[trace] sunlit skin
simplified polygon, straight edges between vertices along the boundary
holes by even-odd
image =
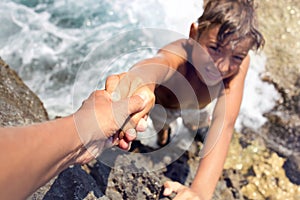
[[[214,28],[207,30],[203,33],[201,35],[199,39],[193,38],[199,42],[205,51],[209,54],[218,70],[219,74],[212,74],[215,76],[220,76],[220,79],[224,79],[228,78],[237,74],[240,66],[247,55],[250,49],[251,45],[250,40],[245,39],[238,43],[234,44],[234,36],[229,39],[233,42],[228,42],[229,38],[223,42],[226,44],[219,44],[217,40],[217,35],[219,30],[219,26],[214,27]],[[207,73],[210,73],[209,69],[207,69]],[[196,26],[195,24],[191,26]]]
[[[186,85],[181,83],[176,74],[180,73],[188,82],[192,88],[196,97],[198,108],[203,108],[210,103],[213,99],[217,99],[205,145],[197,172],[191,186],[187,187],[175,182],[166,182],[164,195],[169,195],[173,192],[177,193],[176,199],[186,199],[190,197],[197,199],[210,199],[222,171],[233,131],[235,121],[238,115],[242,98],[244,82],[249,65],[249,59],[248,52],[251,46],[250,40],[245,39],[238,43],[218,44],[217,37],[219,25],[205,31],[198,35],[197,23],[193,23],[191,26],[189,39],[182,39],[174,42],[164,47],[152,58],[144,60],[136,64],[129,72],[111,76],[106,80],[106,90],[111,93],[118,89],[123,97],[143,91],[151,95],[155,94],[151,105],[146,106],[144,110],[132,116],[137,119],[147,115],[155,102],[160,104],[166,108],[177,109],[184,109],[188,108],[195,103],[193,98],[187,95]],[[228,88],[223,88],[223,79],[232,77]],[[169,127],[165,126],[158,134],[164,137]],[[137,84],[141,78],[145,81],[146,86]],[[234,36],[230,39],[235,40]]]
[[[25,199],[38,188],[43,185],[53,177],[71,165],[76,164],[84,164],[94,158],[97,154],[101,153],[107,143],[107,138],[113,136],[120,128],[120,123],[127,121],[128,116],[143,109],[147,100],[144,95],[135,96],[116,102],[112,102],[110,95],[105,91],[98,90],[92,93],[79,110],[72,115],[41,123],[26,126],[12,127],[0,127],[0,148],[2,153],[0,155],[0,199],[5,199],[14,200]],[[119,143],[119,147],[127,151],[128,143],[136,137],[126,131],[136,128],[137,122],[131,121],[124,126],[125,137]],[[115,118],[117,113],[118,119]],[[86,124],[91,125],[87,127]],[[90,123],[95,122],[96,124]]]

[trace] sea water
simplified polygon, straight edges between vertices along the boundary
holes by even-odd
[[[11,67],[15,69],[28,86],[38,95],[43,102],[51,118],[68,115],[77,110],[80,106],[82,101],[87,98],[88,94],[95,89],[102,89],[106,77],[110,74],[119,73],[127,70],[136,62],[144,58],[150,57],[162,46],[176,39],[188,36],[190,24],[198,19],[203,11],[203,2],[199,0],[152,0],[144,1],[134,0],[130,1],[116,0],[87,0],[83,1],[73,0],[1,0],[0,5],[0,55]],[[260,74],[264,72],[264,67],[266,60],[263,54],[258,55],[251,53],[252,59],[245,86],[244,99],[236,127],[240,128],[245,125],[256,129],[263,124],[266,119],[261,115],[273,107],[275,102],[279,97],[274,88],[270,85],[261,81]]]

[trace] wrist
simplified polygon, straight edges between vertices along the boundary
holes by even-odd
[[[82,140],[80,137],[76,127],[76,124],[74,120],[72,115],[70,116],[64,117],[60,119],[58,119],[59,123],[61,123],[61,128],[64,129],[64,133],[58,136],[60,140],[64,141],[65,151],[64,157],[61,161],[61,168],[65,168],[69,166],[70,165],[77,163],[76,161],[79,156],[80,156],[82,151],[83,151],[84,147]]]
[[[191,186],[190,185],[190,189],[196,193],[197,195],[198,193],[198,198],[199,196],[201,200],[209,200],[211,199],[213,194],[210,193],[212,192],[207,191],[205,188],[200,185],[198,185],[193,182]]]
[[[79,117],[78,112],[68,117],[73,124],[74,130],[72,133],[72,150],[69,155],[72,164],[83,164],[87,163],[98,156],[104,149],[112,145],[112,137],[107,137],[100,128],[96,124],[96,122],[88,123],[94,120],[90,120],[86,121],[83,117],[86,115],[80,115]]]

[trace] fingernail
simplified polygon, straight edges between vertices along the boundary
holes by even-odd
[[[140,92],[142,93],[138,94],[143,100],[143,106],[145,106],[146,105],[148,100],[148,96],[146,92]]]
[[[128,145],[127,151],[129,151],[131,148],[132,142],[129,142]]]
[[[114,92],[111,93],[111,97],[112,101],[117,101],[121,100],[121,96],[119,92],[114,91]]]
[[[148,124],[146,120],[142,118],[137,125],[136,128],[137,131],[142,132],[146,131],[147,127]]]
[[[126,132],[126,134],[130,135],[132,137],[136,137],[136,133],[135,129],[131,128],[130,130],[129,128]]]
[[[167,188],[165,188],[163,194],[167,196],[170,195],[171,191],[172,193],[171,189]]]

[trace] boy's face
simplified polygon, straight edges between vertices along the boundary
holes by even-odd
[[[214,85],[218,83],[224,79],[231,77],[238,73],[239,68],[251,47],[251,43],[250,39],[246,39],[241,41],[237,43],[229,42],[229,39],[225,40],[223,44],[219,44],[217,38],[220,26],[216,26],[203,32],[199,38],[192,38],[198,42],[206,53],[208,53],[211,58],[214,65],[204,65],[200,71],[201,76],[200,78],[204,80],[208,85]],[[229,38],[234,41],[234,36]]]

